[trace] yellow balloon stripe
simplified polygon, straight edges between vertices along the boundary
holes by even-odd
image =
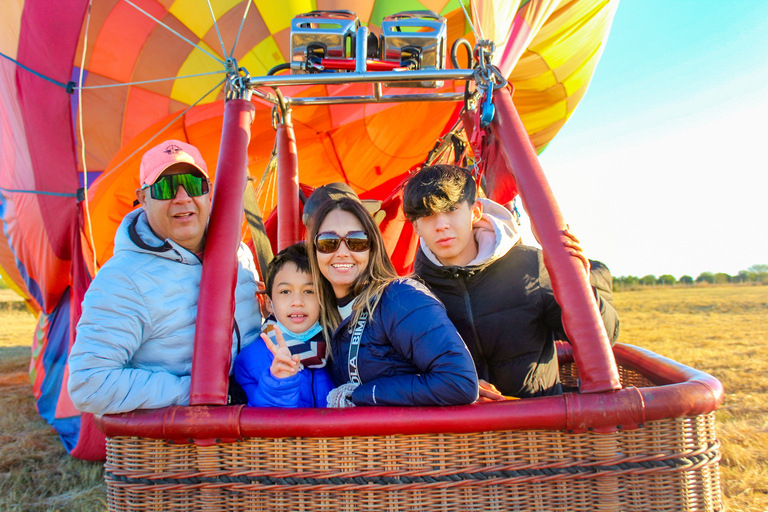
[[[28,300],[29,298],[25,292],[13,281],[5,270],[0,266],[0,277],[5,284],[22,298]]]
[[[516,91],[514,100],[527,130],[539,151],[543,149],[571,115],[586,91],[605,44],[618,2],[601,0],[564,0],[539,30],[511,72],[509,79],[514,85]]]
[[[550,34],[546,34],[546,26],[529,46],[529,50],[540,54],[552,69],[560,67],[568,60],[578,60],[587,56],[601,45],[606,28],[606,24],[612,19],[612,13],[610,9],[602,9],[602,10],[590,12],[588,17],[579,19],[574,22],[560,26],[557,31]],[[574,38],[578,38],[578,45],[574,44]]]
[[[255,47],[239,61],[240,65],[246,68],[252,76],[263,76],[274,66],[285,62],[277,44],[272,36],[269,36]]]
[[[174,80],[170,98],[188,105],[195,102],[224,78],[223,72],[218,74],[197,77],[193,79]],[[220,70],[223,71],[222,66],[208,55],[199,49],[194,48],[178,71],[178,76],[185,76]],[[218,90],[207,96],[201,103],[208,103],[217,99]],[[197,45],[211,53],[215,52],[201,41]]]
[[[210,30],[213,25],[213,20],[206,0],[178,0],[171,7],[169,11],[197,36],[201,38]],[[238,4],[242,3],[242,0],[211,0],[211,6],[217,19]]]
[[[523,56],[518,62],[509,78],[516,89],[521,89],[537,91],[544,91],[556,85],[558,81],[553,73],[546,64],[540,55],[526,51]]]
[[[557,120],[565,117],[567,110],[567,102],[564,100],[548,105],[541,109],[536,110],[526,114],[519,114],[525,126],[528,133],[535,133],[542,130]]]
[[[596,49],[591,56],[582,62],[580,66],[566,77],[561,80],[569,96],[589,83],[592,77],[599,58],[600,52]]]

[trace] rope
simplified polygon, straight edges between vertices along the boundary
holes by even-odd
[[[468,141],[461,135],[464,131],[463,122],[460,116],[445,136],[439,138],[425,160],[424,166],[428,166],[433,165],[441,159],[450,149],[454,149],[454,164],[458,164],[465,151]]]
[[[224,66],[225,62],[218,57],[212,54],[203,48],[194,43],[176,31],[153,16],[144,10],[139,7],[130,0],[125,0],[127,3],[157,23],[176,35],[180,38],[209,56]]]
[[[192,78],[217,74],[225,73],[225,70],[215,71],[207,72],[191,75],[179,76],[132,82],[100,85],[96,86],[80,86],[76,87],[84,90],[89,89],[99,89],[117,87],[136,85],[139,85],[164,81]]]
[[[38,72],[32,69],[7,55],[0,53],[0,56],[12,62],[19,67],[49,82],[61,87],[70,92],[71,88],[71,84],[66,84],[62,82],[57,81]]]
[[[71,197],[78,198],[78,193],[67,193],[53,192],[33,190],[15,189],[11,189],[0,187],[0,191],[1,190],[5,192],[16,193],[27,193],[32,194],[52,196],[63,197]]]
[[[212,6],[210,0],[207,0],[207,4],[211,15],[213,20],[213,24],[217,34],[220,43],[222,48],[222,53],[226,56],[227,54],[225,46],[218,26],[215,14],[214,14]]]
[[[92,0],[88,3],[85,32],[80,67],[79,79],[77,84],[60,82],[38,72],[1,52],[0,56],[12,62],[17,66],[47,81],[64,89],[71,95],[76,88],[78,92],[78,112],[79,132],[84,181],[84,186],[82,190],[85,203],[85,213],[89,235],[88,239],[93,256],[93,265],[94,273],[98,272],[95,244],[93,234],[88,194],[88,180],[84,132],[83,131],[83,110],[82,91],[86,89],[98,89],[146,84],[150,83],[219,74],[227,70],[215,71],[177,77],[172,77],[124,83],[83,87],[84,69],[92,4]],[[142,150],[188,111],[221,86],[227,80],[224,79],[183,111],[116,166],[117,169]],[[223,65],[224,61],[188,39],[129,0],[124,1],[183,40]],[[79,193],[64,193],[18,189],[11,189],[0,187],[3,192],[23,193],[62,197],[72,197],[80,199]],[[226,55],[226,49],[210,1],[207,0],[208,5],[213,21],[224,55]],[[250,6],[249,0],[231,53],[233,53]]]
[[[276,146],[273,146],[273,150],[270,156],[270,158],[260,179],[256,187],[256,192],[260,197],[263,191],[264,185],[268,178],[270,178],[277,164],[276,155]]]
[[[94,278],[98,271],[97,258],[92,226],[88,195],[88,180],[84,134],[83,129],[83,113],[82,88],[84,73],[85,57],[88,45],[87,44],[91,14],[92,0],[90,0],[87,11],[86,25],[83,43],[83,50],[81,58],[80,69],[78,84],[78,115],[79,131],[81,151],[81,160],[83,168],[84,187],[84,207],[88,230],[88,239],[93,258],[93,266]]]
[[[255,187],[255,194],[260,199],[262,211],[266,211],[272,207],[272,189],[276,182],[276,175],[275,171],[277,167],[277,138],[275,138],[269,160],[259,181]],[[276,131],[276,123],[274,117],[273,118],[272,126]],[[264,194],[264,186],[266,182],[268,188]],[[273,116],[275,116],[275,107],[273,107]]]
[[[148,144],[154,140],[174,123],[191,109],[199,103],[206,97],[221,86],[226,81],[221,79],[221,81],[196,101],[179,114],[149,139],[143,143],[140,147],[135,150],[123,160],[114,167],[113,170],[119,168],[138,153],[144,149]]]
[[[277,166],[276,149],[276,145],[275,145],[269,161],[256,188],[256,193],[257,197],[261,198],[261,206],[263,211],[271,210],[274,206],[273,200],[276,193],[276,172]],[[267,186],[266,191],[264,189],[265,182]]]
[[[476,43],[484,39],[482,32],[478,33],[474,26],[471,19],[464,6],[464,0],[460,0],[459,3],[464,13],[466,19],[475,37]],[[470,5],[471,5],[471,0],[469,1]]]
[[[240,35],[246,18],[249,11],[252,0],[247,0],[246,4],[246,8],[243,16],[231,51],[229,57],[231,59],[233,58],[234,52],[239,40]]]

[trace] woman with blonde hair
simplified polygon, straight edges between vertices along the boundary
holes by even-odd
[[[478,381],[473,361],[462,339],[446,315],[445,308],[424,285],[413,279],[398,276],[385,249],[382,236],[374,220],[358,199],[351,197],[325,200],[313,215],[307,234],[310,263],[321,307],[321,321],[331,353],[333,381],[337,387],[328,396],[328,407],[345,407],[365,405],[456,405],[472,403],[478,398]]]

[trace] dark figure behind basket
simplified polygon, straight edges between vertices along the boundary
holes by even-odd
[[[556,339],[567,340],[561,321],[561,309],[555,299],[540,250],[522,245],[515,220],[507,209],[489,199],[476,199],[476,185],[469,172],[459,167],[439,165],[424,168],[410,178],[404,189],[404,212],[421,238],[415,261],[414,271],[445,305],[449,316],[464,339],[473,357],[481,383],[481,395],[497,399],[495,393],[521,398],[562,394],[555,344]],[[603,294],[610,299],[611,275],[602,263],[594,262],[591,277],[597,302],[610,342],[615,343],[618,336],[619,324],[617,313]],[[590,270],[590,261],[585,258],[577,239],[566,229],[570,251],[584,262],[586,271]]]

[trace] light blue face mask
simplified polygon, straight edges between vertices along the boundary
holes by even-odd
[[[275,321],[280,329],[285,335],[302,342],[305,342],[309,340],[319,333],[323,329],[317,320],[310,328],[305,331],[301,333],[295,333],[286,327],[275,317]]]

